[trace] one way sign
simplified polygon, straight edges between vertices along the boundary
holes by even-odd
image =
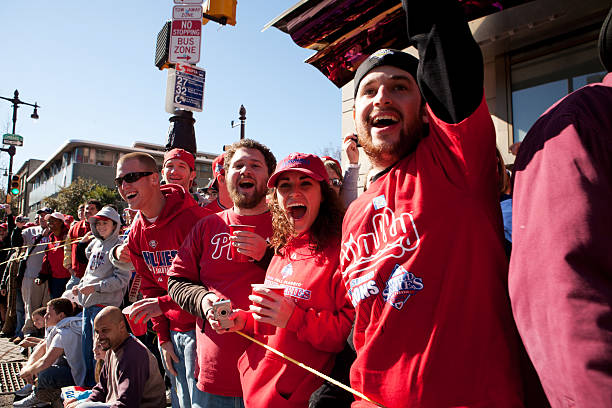
[[[174,6],[169,48],[169,61],[173,63],[181,63],[196,64],[200,59],[201,32],[202,22],[202,6]]]

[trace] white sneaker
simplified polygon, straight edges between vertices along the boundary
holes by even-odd
[[[30,394],[33,390],[33,385],[31,384],[26,384],[24,387],[15,392],[15,395],[20,397],[24,397]]]
[[[30,395],[23,399],[19,401],[13,402],[13,407],[18,408],[29,408],[48,407],[49,403],[41,400],[34,394],[36,393],[31,393]]]

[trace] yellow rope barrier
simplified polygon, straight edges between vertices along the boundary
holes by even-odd
[[[275,349],[244,333],[240,331],[236,331],[236,333],[261,346],[283,358],[312,373],[345,390],[367,401],[380,407],[385,408],[385,406],[377,402],[372,400],[368,397],[362,393],[347,386],[340,382],[298,361]]]

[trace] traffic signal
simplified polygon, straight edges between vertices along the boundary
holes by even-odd
[[[208,0],[204,7],[204,14],[210,16],[214,17],[219,20],[224,21],[220,24],[228,24],[234,26],[236,25],[236,12],[237,0]],[[203,19],[203,24],[207,24],[208,20],[205,15]]]
[[[11,181],[10,193],[15,196],[20,194],[20,176],[16,175],[13,175]]]

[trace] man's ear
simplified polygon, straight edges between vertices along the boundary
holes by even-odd
[[[428,124],[429,124],[429,117],[427,111],[426,105],[424,104],[423,103],[421,110],[421,119],[423,123]]]

